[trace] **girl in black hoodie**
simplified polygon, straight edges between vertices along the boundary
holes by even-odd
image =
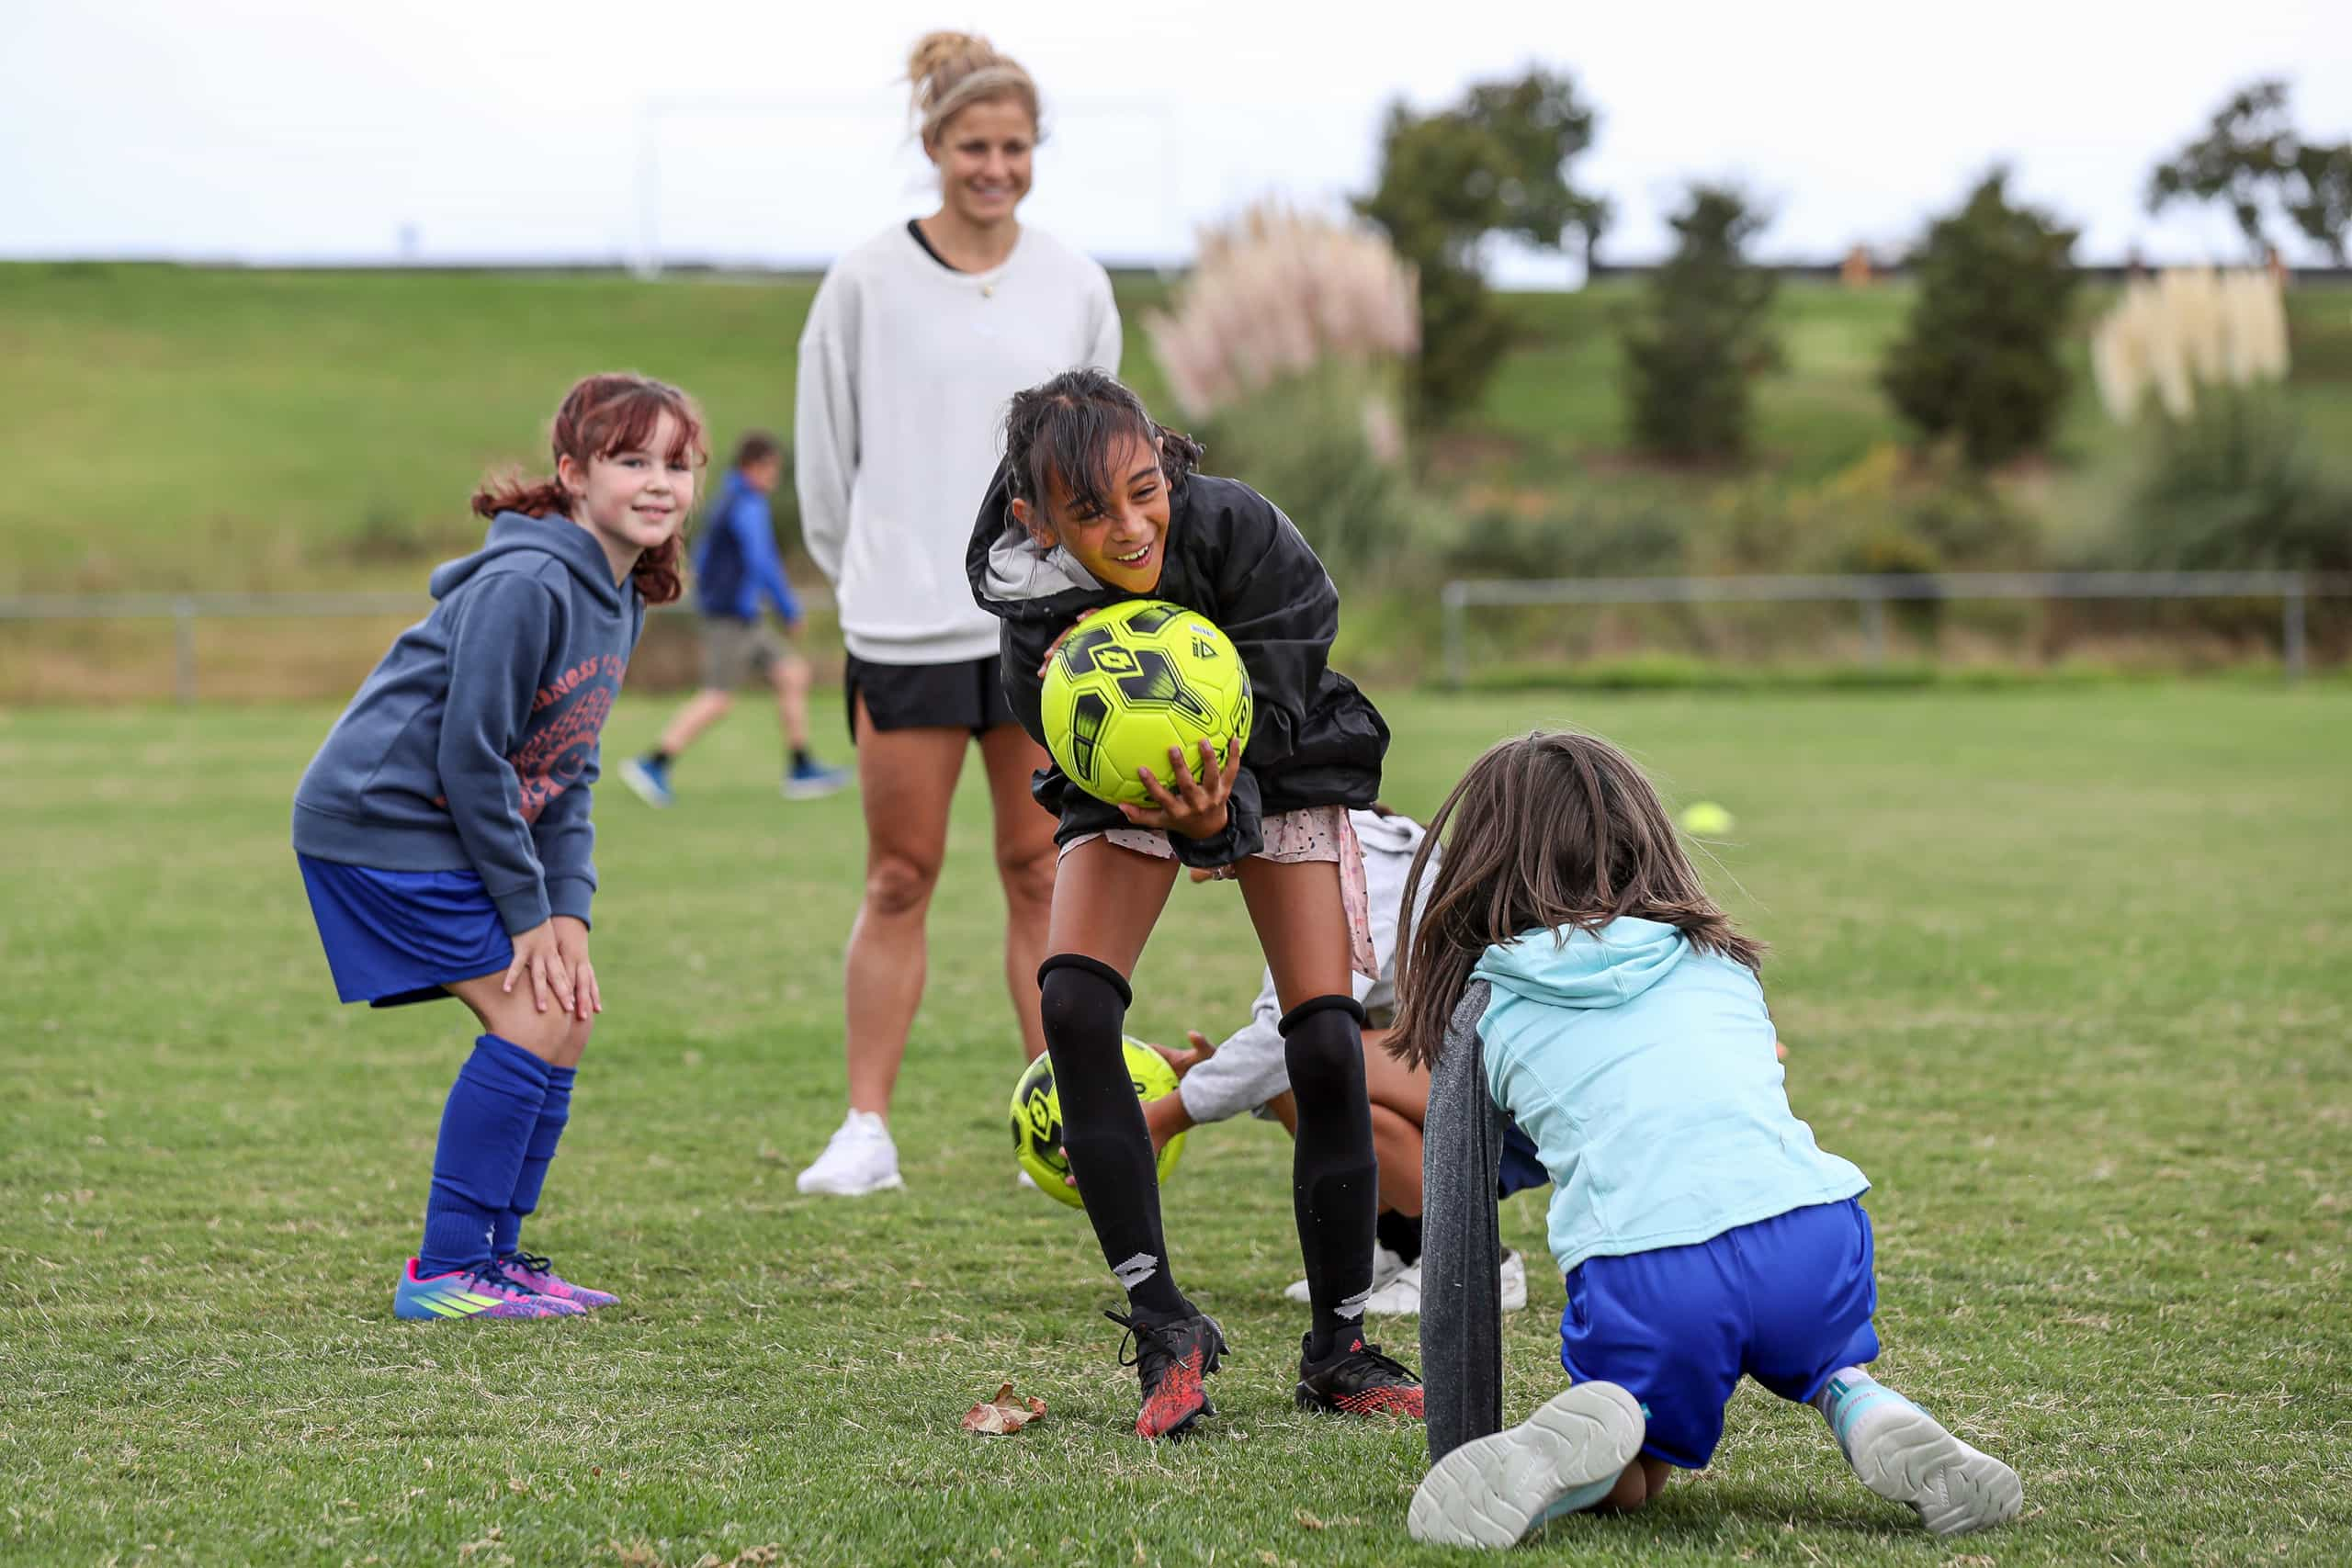
[[[1203,1383],[1227,1348],[1220,1328],[1177,1288],[1162,1238],[1152,1145],[1120,1049],[1131,974],[1182,864],[1238,879],[1285,1011],[1281,1025],[1298,1113],[1293,1193],[1312,1308],[1295,1395],[1302,1408],[1420,1416],[1419,1382],[1361,1337],[1362,1304],[1371,1292],[1376,1171],[1351,969],[1370,964],[1361,860],[1346,813],[1374,799],[1388,730],[1372,703],[1325,662],[1337,626],[1338,593],[1311,548],[1281,511],[1238,481],[1197,475],[1198,445],[1156,423],[1132,391],[1099,370],[1068,372],[1013,398],[1005,424],[1005,458],[976,524],[967,565],[977,602],[1001,618],[1002,675],[1013,713],[1042,744],[1042,671],[1077,620],[1109,604],[1147,596],[1174,603],[1214,620],[1235,644],[1252,679],[1256,719],[1246,748],[1171,759],[1165,782],[1145,773],[1154,807],[1114,807],[1087,795],[1052,767],[1036,775],[1035,796],[1059,818],[1060,857],[1040,996],[1071,1168],[1129,1314],[1105,1314],[1130,1330],[1143,1392],[1136,1430],[1148,1439],[1181,1435],[1212,1409]]]

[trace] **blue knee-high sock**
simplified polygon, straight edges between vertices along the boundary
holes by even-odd
[[[493,1256],[497,1222],[509,1204],[548,1091],[550,1066],[521,1047],[498,1036],[484,1034],[460,1069],[449,1094],[440,1129],[418,1266],[419,1275],[427,1277],[490,1260]]]
[[[494,1252],[502,1258],[517,1253],[522,1222],[536,1209],[549,1166],[567,1122],[576,1067],[554,1066],[549,1069],[545,1095],[517,1176],[512,1199],[498,1217],[493,1240]]]

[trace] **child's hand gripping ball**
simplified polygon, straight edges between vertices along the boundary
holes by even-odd
[[[1110,803],[1148,807],[1157,804],[1139,776],[1147,766],[1165,784],[1170,780],[1170,748],[1178,748],[1197,772],[1200,742],[1210,741],[1219,760],[1247,746],[1253,714],[1250,678],[1231,641],[1206,617],[1163,601],[1143,600],[1114,605],[1084,619],[1058,645],[1045,671],[1041,709],[1048,749],[1064,775],[1091,795]]]
[[[1010,1122],[1017,1162],[1046,1195],[1073,1207],[1083,1207],[1082,1195],[1065,1179],[1071,1174],[1062,1146],[1062,1122],[1050,1057],[1042,1054],[1025,1067],[1015,1085],[1010,1109]],[[1148,1102],[1176,1090],[1179,1077],[1165,1057],[1147,1044],[1126,1036],[1123,1041],[1125,1061],[1138,1100]],[[1164,1185],[1176,1165],[1186,1135],[1180,1134],[1170,1140],[1158,1157],[1158,1179]]]

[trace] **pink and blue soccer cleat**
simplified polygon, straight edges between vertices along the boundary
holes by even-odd
[[[395,1295],[395,1316],[401,1319],[526,1318],[554,1318],[584,1315],[585,1306],[533,1290],[505,1268],[494,1262],[421,1279],[418,1258],[410,1258]]]
[[[518,1283],[543,1295],[588,1310],[617,1304],[617,1295],[571,1283],[555,1273],[550,1259],[545,1256],[516,1252],[500,1260],[505,1274]]]

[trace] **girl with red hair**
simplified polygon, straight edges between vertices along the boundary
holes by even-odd
[[[616,1299],[565,1281],[546,1258],[521,1251],[520,1223],[535,1207],[569,1112],[573,1078],[602,998],[587,947],[594,869],[589,790],[598,774],[598,738],[651,604],[678,597],[680,536],[707,452],[700,413],[678,389],[636,375],[595,375],[572,387],[554,419],[550,476],[493,479],[471,502],[489,525],[483,547],[433,572],[434,611],[401,635],[360,688],[309,766],[295,795],[292,840],[340,1000],[385,1007],[456,996],[481,1029],[450,1091],[441,1123],[421,1246],[395,1290],[396,1316],[429,1320],[569,1317]]]

